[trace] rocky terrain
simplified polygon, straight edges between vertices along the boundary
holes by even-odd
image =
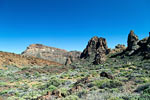
[[[58,65],[52,66],[46,66],[42,67],[38,66],[24,67],[18,67],[11,65],[6,67],[8,69],[0,69],[0,98],[3,100],[150,100],[150,41],[150,37],[147,37],[141,40],[139,40],[137,35],[131,30],[127,38],[127,48],[125,45],[119,44],[113,49],[108,48],[106,39],[101,37],[94,37],[90,39],[86,47],[83,51],[78,59],[74,60],[72,56],[67,56],[66,61],[64,61],[65,65],[57,66]],[[49,51],[45,55],[55,55],[52,53],[54,48],[46,47],[42,45],[36,44],[28,47],[27,52],[32,54],[33,51],[36,55],[41,56],[45,51]],[[61,54],[63,55],[62,52],[68,52],[66,51],[62,51],[58,49],[58,52],[55,51],[56,55]],[[34,51],[42,53],[39,55]],[[72,51],[71,55],[73,55]],[[23,55],[20,57],[24,57]]]
[[[22,55],[31,56],[32,56],[48,60],[57,62],[62,64],[66,64],[64,63],[68,64],[68,59],[73,62],[75,60],[79,58],[80,54],[80,52],[78,51],[71,51],[69,52],[65,50],[52,47],[45,46],[41,44],[33,44],[28,47],[27,48],[23,53],[22,51]]]
[[[33,57],[29,57],[17,54],[5,52],[0,52],[0,68],[4,68],[1,66],[14,66],[18,67],[33,66],[37,66],[35,65],[40,66],[47,66],[54,65],[58,66],[62,64],[56,63],[57,62],[42,59]]]

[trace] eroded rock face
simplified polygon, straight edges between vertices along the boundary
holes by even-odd
[[[137,35],[135,35],[133,31],[131,31],[128,36],[128,40],[127,43],[128,41],[128,46],[126,50],[129,56],[133,55],[134,54],[138,54],[143,56],[147,58],[150,58],[150,53],[149,55],[150,51],[150,37],[147,37],[141,40],[139,40]]]
[[[104,63],[106,60],[106,54],[102,53],[97,53],[96,55],[93,63],[97,65],[100,64]]]
[[[128,42],[127,40],[128,46],[129,47],[126,49],[130,50],[135,50],[139,48],[139,45],[137,44],[139,40],[137,35],[135,35],[133,30],[131,30],[128,36]]]
[[[131,30],[128,36],[128,42],[127,40],[128,45],[127,50],[129,51],[128,55],[132,55],[135,51],[139,49],[140,47],[138,44],[139,40],[137,34],[136,36],[133,30]]]
[[[98,41],[98,37],[93,37],[88,43],[87,47],[85,48],[87,49],[83,49],[85,50],[81,53],[81,57],[79,58],[85,58],[89,57],[92,53],[96,53]]]
[[[63,64],[65,64],[67,59],[69,58],[67,57],[71,57],[72,58],[72,62],[73,61],[79,58],[81,53],[78,51],[71,51],[69,52],[65,50],[52,47],[45,46],[41,44],[33,44],[28,47],[27,48],[22,54],[22,55],[31,56],[32,56],[48,60],[57,62]]]
[[[89,41],[87,46],[81,54],[80,58],[83,59],[85,59],[89,57],[92,57],[93,61],[94,59],[94,64],[99,64],[103,63],[106,59],[105,55],[107,55],[109,53],[110,49],[108,49],[106,39],[104,38],[99,37],[101,38],[99,38],[95,36],[96,37],[94,37]]]

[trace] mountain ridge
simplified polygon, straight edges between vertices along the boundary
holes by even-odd
[[[72,62],[73,61],[79,58],[79,57],[81,53],[80,51],[69,51],[62,49],[58,49],[60,48],[46,46],[42,44],[32,44],[28,46],[26,50],[21,53],[22,55],[31,56],[32,56],[48,60],[57,62],[63,64],[65,64],[67,60],[67,59],[71,57],[72,60],[73,58]]]

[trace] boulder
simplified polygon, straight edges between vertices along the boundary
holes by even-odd
[[[105,72],[101,72],[100,75],[101,77],[105,77],[109,79],[113,79],[115,78],[111,75]]]

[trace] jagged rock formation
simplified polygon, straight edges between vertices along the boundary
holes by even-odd
[[[127,48],[121,52],[117,54],[112,56],[112,57],[121,56],[122,56],[123,59],[125,56],[131,56],[136,55],[140,56],[144,58],[150,59],[150,37],[147,37],[141,40],[138,39],[138,36],[133,32],[135,31],[130,31],[129,35],[128,36],[127,44]],[[113,51],[112,49],[111,53]]]
[[[126,49],[130,50],[134,50],[138,48],[137,44],[139,40],[137,34],[136,36],[133,30],[131,30],[128,36],[128,42],[127,40],[128,46],[128,48]]]
[[[150,37],[147,37],[141,40],[138,39],[138,36],[133,32],[135,31],[130,31],[129,35],[128,36],[127,45],[128,43],[127,47],[128,46],[125,50],[122,50],[124,51],[114,56],[115,57],[118,55],[126,56],[124,55],[128,56],[137,55],[137,54],[143,56],[145,58],[150,58]],[[111,53],[113,51],[112,49]]]
[[[127,49],[129,52],[130,50],[129,55],[132,55],[135,51],[139,49],[140,46],[138,44],[139,40],[137,35],[135,35],[133,30],[131,30],[128,36],[128,42],[127,40],[128,45]]]
[[[0,52],[0,68],[3,68],[3,66],[11,66],[9,65],[14,66],[20,67],[31,66],[43,66],[58,65],[62,65],[60,64],[55,62],[42,59],[33,57],[29,57],[17,54],[5,52]]]
[[[80,58],[83,59],[85,59],[89,57],[93,59],[94,60],[94,64],[99,64],[103,63],[106,59],[105,55],[107,55],[110,51],[110,49],[108,49],[106,39],[99,37],[101,38],[99,38],[95,36],[96,37],[94,37],[89,41],[87,46],[81,54]]]
[[[65,64],[67,59],[71,56],[72,57],[72,61],[73,61],[79,58],[79,57],[81,53],[78,51],[71,51],[69,52],[65,50],[52,47],[45,46],[41,44],[33,44],[28,47],[27,48],[22,54],[22,55],[31,56],[32,56],[48,60],[57,62],[63,64]]]

